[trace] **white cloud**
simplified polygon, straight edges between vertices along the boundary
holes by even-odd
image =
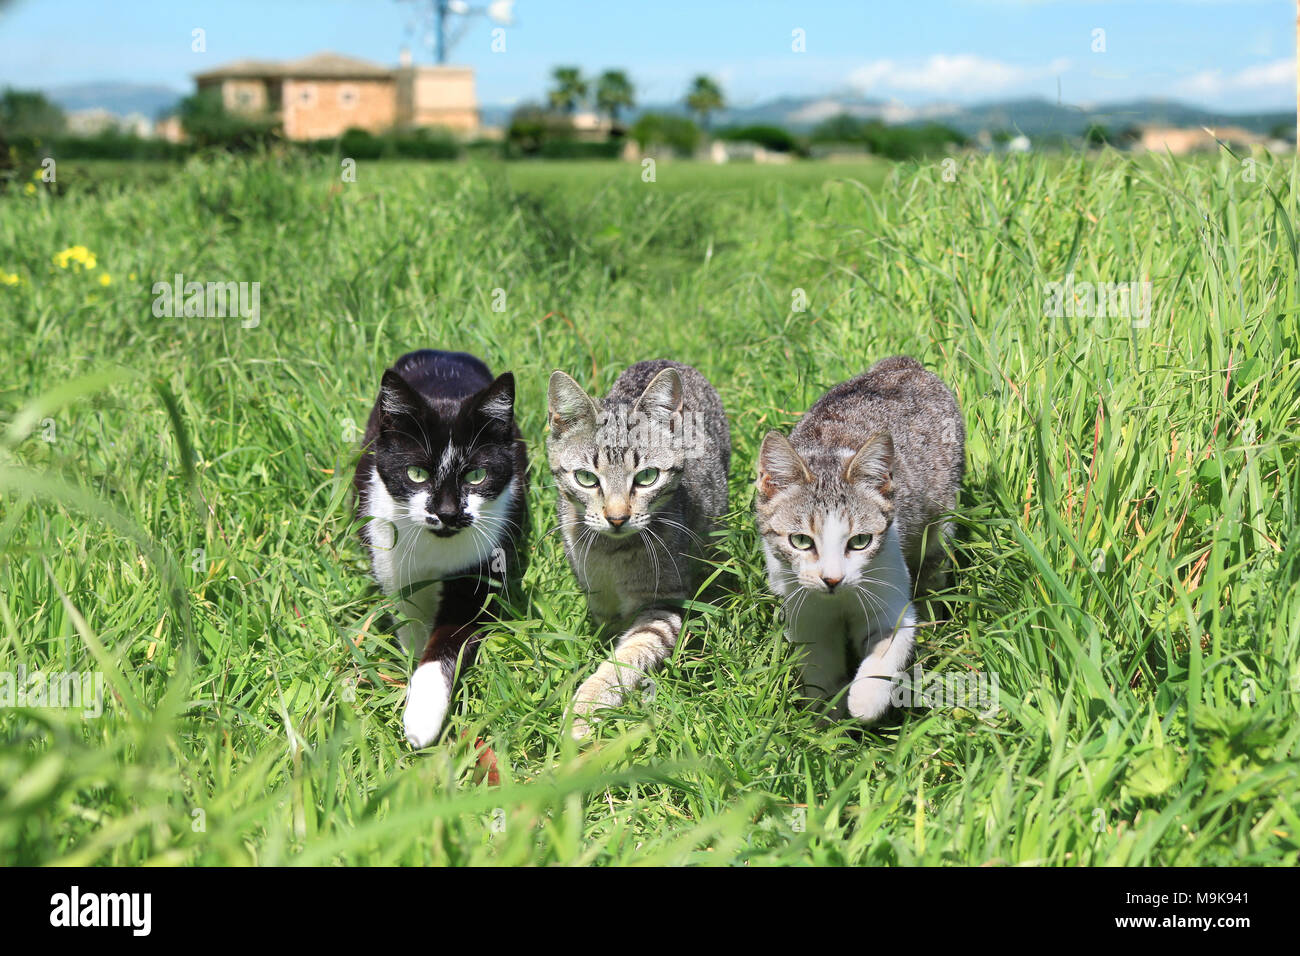
[[[1061,58],[1039,67],[1025,67],[971,54],[934,54],[920,62],[901,63],[890,59],[872,61],[854,70],[849,77],[849,84],[865,93],[888,90],[941,95],[961,94],[978,95],[1000,92],[1057,75],[1069,69],[1071,61]]]
[[[1193,75],[1182,81],[1179,88],[1183,93],[1202,96],[1219,96],[1227,93],[1244,92],[1279,91],[1287,89],[1295,82],[1296,68],[1294,59],[1282,59],[1253,65],[1227,75],[1221,70],[1206,70]]]

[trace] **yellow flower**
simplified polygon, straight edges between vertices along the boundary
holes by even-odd
[[[0,270],[0,284],[11,286],[15,286],[19,284],[21,280],[19,275],[15,273],[13,274]]]
[[[128,278],[132,281],[137,281],[137,274],[134,272],[130,272]]]
[[[99,280],[99,284],[102,286],[107,286],[111,284],[111,278],[109,274],[105,273],[100,275]]]
[[[44,171],[43,168],[38,168],[33,171],[32,179],[36,181],[42,180]]]
[[[27,183],[25,187],[24,191],[26,195],[35,195],[37,192],[37,187],[32,183]]]
[[[97,262],[96,256],[83,245],[76,245],[56,253],[53,259],[54,264],[61,268],[65,268],[74,263],[80,268],[91,270],[96,268]]]

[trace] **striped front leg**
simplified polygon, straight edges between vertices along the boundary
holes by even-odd
[[[653,608],[641,612],[633,624],[619,639],[612,660],[603,663],[592,677],[581,685],[575,697],[571,733],[575,739],[582,739],[589,734],[589,722],[595,722],[594,711],[602,708],[619,706],[630,691],[644,683],[647,674],[661,665],[673,650],[682,626],[682,615],[673,609]]]

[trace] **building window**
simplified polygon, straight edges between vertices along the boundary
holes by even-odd
[[[315,84],[305,84],[297,91],[296,98],[299,105],[305,107],[311,107],[315,105],[316,101],[316,88]]]
[[[359,102],[359,91],[355,86],[349,85],[343,85],[338,90],[338,102],[340,107],[344,109],[352,109],[356,107]]]
[[[253,103],[253,94],[248,90],[239,90],[235,97],[237,106],[242,109],[247,109],[251,107]]]

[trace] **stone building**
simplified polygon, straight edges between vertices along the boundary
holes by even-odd
[[[334,53],[322,53],[292,61],[239,60],[195,76],[199,92],[217,88],[227,111],[270,116],[279,121],[286,137],[295,140],[334,138],[350,127],[380,132],[393,127],[441,126],[466,135],[476,132],[480,123],[472,68],[412,65],[404,53],[402,65],[394,69]]]
[[[1242,128],[1227,126],[1211,130],[1199,127],[1181,128],[1151,125],[1141,128],[1140,137],[1133,147],[1134,151],[1163,153],[1167,151],[1175,155],[1183,155],[1196,152],[1213,152],[1219,150],[1218,141],[1222,140],[1235,147],[1246,148],[1256,143],[1263,142],[1265,138]]]

